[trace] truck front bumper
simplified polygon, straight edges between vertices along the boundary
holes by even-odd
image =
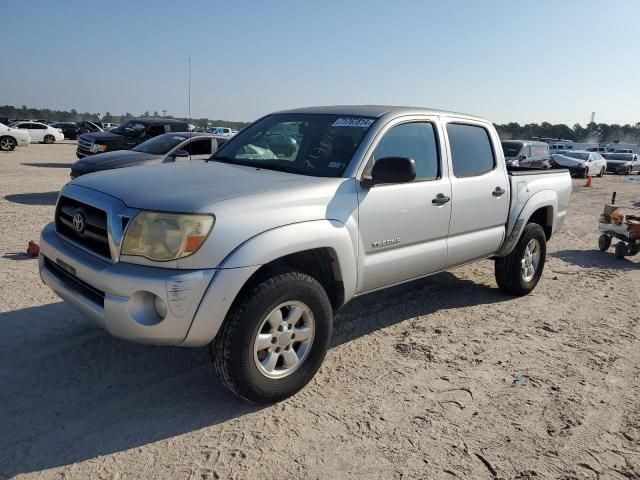
[[[183,270],[151,267],[120,262],[110,263],[91,254],[57,235],[54,225],[50,224],[42,231],[41,238],[39,264],[40,275],[44,283],[60,297],[78,310],[95,323],[116,337],[135,342],[158,345],[175,345],[196,346],[205,345],[214,338],[232,302],[246,280],[258,268]],[[220,283],[212,280],[220,276]]]

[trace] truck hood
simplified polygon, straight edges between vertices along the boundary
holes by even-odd
[[[143,164],[155,160],[159,162],[163,159],[165,155],[156,155],[134,151],[120,150],[88,156],[74,163],[71,168],[78,171],[85,172],[89,172],[127,167]]]
[[[79,138],[88,141],[95,143],[96,142],[100,143],[101,141],[106,142],[117,140],[122,140],[124,137],[120,135],[109,132],[93,132],[81,134]]]
[[[235,198],[262,193],[308,186],[325,182],[334,182],[341,179],[306,176],[250,167],[211,162],[184,161],[151,166],[134,167],[123,170],[110,170],[76,178],[71,184],[92,189],[122,200],[127,206],[134,208],[177,212],[194,212],[208,205]]]

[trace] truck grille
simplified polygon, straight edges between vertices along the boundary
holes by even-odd
[[[93,142],[79,138],[78,141],[77,151],[77,155],[82,157],[85,156],[90,155],[92,154],[91,149],[92,144]]]
[[[107,216],[106,212],[90,205],[78,201],[71,198],[62,196],[59,201],[56,209],[55,220],[56,231],[62,236],[107,259],[111,259],[108,240],[107,225]]]

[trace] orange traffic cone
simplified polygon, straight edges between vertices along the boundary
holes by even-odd
[[[592,177],[591,175],[587,175],[585,186],[586,187],[591,187],[592,185]]]

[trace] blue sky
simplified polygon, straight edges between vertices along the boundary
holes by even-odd
[[[0,77],[0,103],[96,112],[135,113],[165,109],[177,117],[187,114],[187,57],[192,59],[192,116],[248,121],[275,110],[306,105],[368,103],[426,106],[477,114],[498,122],[586,123],[591,111],[596,111],[596,121],[621,124],[640,122],[640,0],[552,0],[524,1],[425,0],[219,1],[46,1],[10,2],[12,22],[3,22],[3,65]]]

